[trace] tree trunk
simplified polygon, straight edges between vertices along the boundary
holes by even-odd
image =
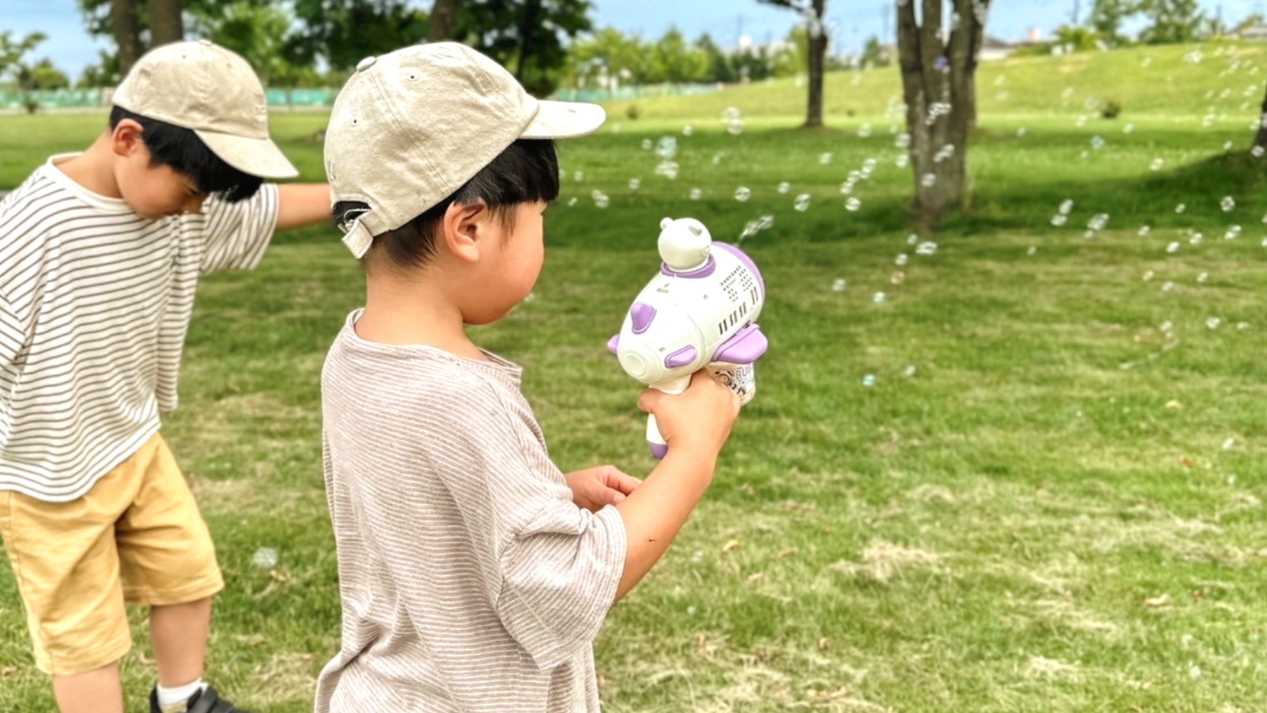
[[[926,229],[932,229],[949,210],[964,207],[967,198],[966,155],[969,127],[975,112],[975,61],[989,0],[952,0],[957,21],[952,23],[948,42],[943,41],[942,0],[921,0],[921,17],[917,20],[915,10],[916,0],[898,4],[898,43],[903,90],[907,108],[907,127],[910,138],[909,153],[915,184],[915,207],[917,224]]]
[[[527,66],[535,50],[533,43],[535,30],[537,26],[540,13],[541,0],[527,0],[525,4],[523,19],[519,29],[520,43],[515,77],[522,85],[525,79]]]
[[[140,35],[140,30],[137,0],[111,0],[111,29],[118,48],[119,77],[126,76],[143,51]]]
[[[808,29],[807,35],[808,43],[808,79],[809,83],[806,128],[823,126],[823,88],[825,57],[829,39],[823,24],[826,0],[813,0],[813,9],[815,20]]]
[[[148,16],[151,35],[151,47],[155,47],[165,44],[182,40],[184,35],[182,18],[183,6],[183,0],[148,0]]]
[[[1260,110],[1258,128],[1254,142],[1254,147],[1262,147],[1267,150],[1267,95],[1265,95]]]
[[[435,0],[429,20],[429,30],[428,41],[435,42],[454,39],[454,33],[457,14],[460,8],[461,0]]]

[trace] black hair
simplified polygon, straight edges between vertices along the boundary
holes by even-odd
[[[213,153],[192,130],[136,114],[115,105],[111,112],[109,121],[112,131],[125,119],[136,121],[142,128],[142,138],[151,155],[151,166],[164,165],[192,179],[200,192],[209,195],[213,194],[228,203],[240,202],[254,196],[263,182],[262,178],[245,173],[231,166]]]
[[[507,226],[515,218],[512,208],[524,202],[553,201],[559,194],[558,162],[554,142],[550,140],[519,139],[514,142],[456,191],[397,229],[375,236],[370,249],[362,259],[363,264],[379,253],[397,268],[420,267],[425,265],[435,256],[435,233],[449,206],[455,203],[469,205],[482,202]],[[335,226],[347,230],[359,214],[370,208],[366,203],[355,201],[340,201],[333,206],[332,217]]]

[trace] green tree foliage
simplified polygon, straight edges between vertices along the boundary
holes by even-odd
[[[312,67],[320,57],[334,70],[349,70],[365,57],[382,54],[425,40],[428,34],[428,22],[426,12],[415,8],[409,0],[294,0],[294,14],[302,23],[287,40],[287,53],[295,64]]]
[[[593,4],[588,0],[465,0],[458,15],[456,37],[505,65],[531,93],[541,96],[551,93],[563,79],[568,61],[568,49],[564,42],[592,29],[589,14]]]
[[[1140,10],[1150,19],[1151,25],[1141,34],[1141,40],[1150,44],[1166,44],[1192,42],[1200,36],[1204,18],[1197,0],[1144,0]]]
[[[709,66],[709,56],[697,46],[687,42],[677,27],[672,27],[652,48],[651,70],[647,79],[652,82],[689,83],[704,81],[707,77]]]
[[[884,67],[890,65],[892,60],[891,52],[885,49],[877,36],[872,36],[867,41],[859,58],[859,65],[863,67]]]
[[[287,7],[280,5],[262,5],[244,0],[236,0],[224,4],[216,17],[196,17],[193,30],[196,35],[207,38],[243,56],[253,67],[267,86],[294,86],[298,81],[307,80],[309,84],[316,79],[316,71],[303,69],[291,61],[286,39],[295,22]]]
[[[68,88],[70,84],[69,79],[46,58],[34,63],[28,61],[25,56],[47,38],[42,32],[31,33],[20,39],[16,39],[10,31],[1,31],[0,36],[0,82],[8,82],[17,88],[22,97],[22,103],[29,113],[34,113],[38,107],[30,92],[41,90]]]

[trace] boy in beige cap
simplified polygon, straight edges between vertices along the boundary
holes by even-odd
[[[657,416],[671,448],[643,483],[607,465],[564,475],[550,460],[539,426],[520,391],[521,368],[472,344],[463,327],[498,321],[529,294],[543,265],[542,213],[560,190],[554,140],[597,130],[605,117],[599,106],[536,101],[497,63],[457,43],[419,45],[362,62],[335,102],[327,133],[326,166],[335,202],[334,217],[367,275],[366,307],[351,314],[329,352],[322,377],[324,461],[328,500],[336,538],[342,611],[342,647],[319,675],[316,713],[375,711],[491,713],[570,713],[599,710],[593,643],[610,607],[639,581],[662,555],[706,489],[738,408],[734,393],[701,373],[682,396],[644,392],[639,405]]]
[[[208,530],[171,452],[159,434],[160,413],[176,408],[180,357],[200,276],[217,270],[255,267],[275,230],[317,223],[329,212],[328,185],[261,185],[264,178],[292,178],[298,173],[269,138],[265,97],[259,81],[243,58],[207,42],[183,42],[159,47],[142,58],[117,90],[108,128],[84,153],[54,156],[0,203],[0,532],[24,603],[37,666],[52,675],[55,698],[63,713],[123,713],[119,661],[132,645],[124,604],[148,606],[159,684],[149,697],[151,712],[229,713],[238,710],[201,682],[213,596],[224,586]]]

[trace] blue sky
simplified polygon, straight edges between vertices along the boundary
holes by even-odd
[[[765,6],[753,0],[596,0],[593,15],[596,25],[613,27],[648,38],[660,37],[670,26],[676,26],[692,39],[707,31],[724,46],[733,45],[740,31],[758,43],[784,37],[797,19],[791,11]],[[19,35],[38,30],[50,37],[33,54],[37,58],[46,56],[74,77],[96,60],[100,51],[110,49],[110,44],[87,36],[76,0],[0,0],[0,31],[11,31]],[[1037,26],[1046,32],[1070,19],[1076,3],[1084,16],[1094,0],[995,0],[988,27],[989,33],[1004,39],[1021,39],[1029,27]],[[894,0],[827,0],[828,15],[834,43],[845,50],[858,47],[867,37],[893,31],[891,9]],[[1266,0],[1202,0],[1202,5],[1209,14],[1221,10],[1225,20],[1233,23],[1251,12],[1262,11]],[[421,6],[430,6],[429,0],[418,0]]]

